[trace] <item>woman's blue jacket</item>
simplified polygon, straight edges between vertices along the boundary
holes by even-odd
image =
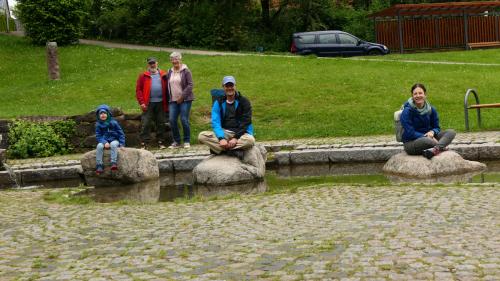
[[[414,107],[413,109],[407,101],[404,105],[404,108],[400,118],[404,131],[402,137],[403,143],[412,141],[421,137],[431,130],[433,130],[436,136],[440,132],[439,117],[437,112],[435,108],[431,106],[431,110],[429,114],[420,115],[418,111]]]

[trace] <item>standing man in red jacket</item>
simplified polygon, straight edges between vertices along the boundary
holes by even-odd
[[[166,72],[158,68],[158,60],[152,56],[147,59],[147,70],[139,75],[136,85],[136,98],[143,112],[142,117],[142,129],[140,135],[142,149],[146,149],[146,145],[151,141],[151,127],[156,124],[156,137],[160,149],[166,148],[162,141],[165,139],[165,132],[166,112],[168,112],[168,104],[166,78]]]

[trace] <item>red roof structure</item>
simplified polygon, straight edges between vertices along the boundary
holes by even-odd
[[[375,27],[377,42],[387,45],[391,49],[399,49],[400,53],[406,50],[431,49],[458,48],[470,48],[471,44],[489,46],[500,46],[500,1],[482,1],[478,2],[458,2],[415,4],[398,4],[370,15],[375,21]]]

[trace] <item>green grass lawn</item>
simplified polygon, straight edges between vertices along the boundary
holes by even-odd
[[[463,97],[467,88],[476,88],[483,103],[500,102],[500,66],[429,64],[408,63],[394,60],[449,61],[475,63],[500,63],[500,48],[495,50],[459,51],[402,55],[397,54],[376,58],[386,61],[369,61],[338,58],[318,59],[311,57],[246,56],[218,56],[184,55],[183,62],[189,66],[194,75],[196,100],[193,104],[191,121],[193,138],[202,130],[210,128],[209,120],[211,103],[209,89],[220,87],[221,80],[224,75],[235,75],[238,89],[252,101],[257,140],[264,140],[297,138],[389,134],[393,132],[392,114],[410,95],[409,88],[416,82],[424,83],[428,87],[429,100],[439,110],[442,127],[464,131]],[[127,113],[139,113],[139,108],[135,99],[135,82],[139,73],[144,70],[146,56],[155,55],[160,59],[160,67],[169,67],[168,53],[119,49],[80,45],[59,48],[59,58],[61,73],[61,81],[48,81],[44,47],[33,47],[22,38],[0,35],[0,118],[11,118],[23,115],[70,115],[86,113],[103,103],[122,108]],[[487,109],[482,112],[484,129],[500,130],[499,109]],[[474,112],[470,112],[472,128],[476,127]]]

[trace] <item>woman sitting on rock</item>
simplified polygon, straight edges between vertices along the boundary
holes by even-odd
[[[401,123],[404,129],[402,138],[404,145],[404,150],[410,155],[422,155],[429,159],[446,150],[448,145],[452,142],[456,134],[454,130],[449,129],[444,131],[440,129],[438,113],[435,108],[431,106],[427,100],[426,87],[422,84],[418,83],[412,86],[411,91],[412,95],[404,105],[403,111],[401,115]]]

